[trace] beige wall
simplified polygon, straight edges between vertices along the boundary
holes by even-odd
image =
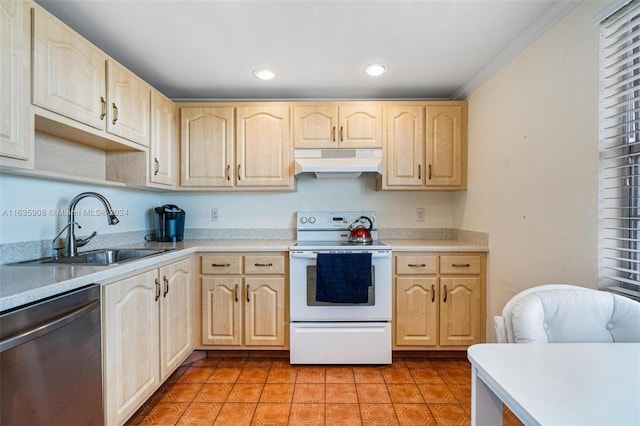
[[[469,188],[467,192],[458,194],[454,203],[454,227],[487,232],[490,236],[488,295],[488,336],[493,336],[492,316],[500,313],[506,301],[522,289],[545,283],[571,283],[587,287],[597,288],[598,115],[598,30],[593,17],[605,6],[606,2],[587,1],[580,4],[551,29],[469,96]]]

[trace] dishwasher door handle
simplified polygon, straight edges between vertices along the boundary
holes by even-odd
[[[0,342],[0,352],[4,352],[22,344],[35,339],[58,329],[84,316],[100,306],[100,300],[95,300],[73,311],[58,318],[41,325],[35,327],[16,336],[7,339]]]

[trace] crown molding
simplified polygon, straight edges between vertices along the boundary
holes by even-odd
[[[456,100],[465,99],[476,89],[517,56],[581,2],[581,0],[571,0],[569,1],[561,1],[555,2],[535,21],[506,46],[453,94],[450,98]]]

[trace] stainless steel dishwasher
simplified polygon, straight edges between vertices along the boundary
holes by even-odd
[[[103,425],[101,357],[100,285],[91,285],[55,297],[0,314],[0,425]]]

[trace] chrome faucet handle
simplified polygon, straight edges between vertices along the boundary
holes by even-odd
[[[97,235],[97,231],[94,231],[91,235],[85,238],[76,238],[76,247],[81,247],[87,244]]]
[[[52,254],[51,254],[53,259],[59,259],[60,255],[60,252],[65,248],[64,243],[62,247],[57,247],[57,243],[58,239],[64,231],[68,228],[73,225],[77,226],[80,230],[82,227],[76,222],[68,222],[60,231],[54,238],[52,241]]]

